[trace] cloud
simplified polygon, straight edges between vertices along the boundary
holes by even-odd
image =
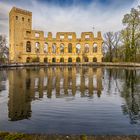
[[[6,1],[4,0],[0,2],[0,14],[0,33],[3,33],[8,35],[8,13],[13,6],[15,6],[32,11],[33,15],[33,28],[35,29],[42,30],[46,32],[53,32],[53,36],[57,32],[65,31],[76,32],[79,36],[81,32],[88,31],[93,31],[93,27],[94,25],[94,30],[95,32],[100,31],[104,32],[121,30],[122,26],[122,25],[121,21],[123,17],[123,15],[130,11],[130,8],[136,6],[140,1],[138,0],[88,0],[89,2],[87,3],[83,2],[87,0],[72,0],[68,5],[68,0],[66,0],[67,2],[66,3],[62,5],[62,0],[60,4],[60,0],[54,0],[58,2],[55,3],[48,0],[46,3],[44,0],[29,0],[25,2],[26,1],[20,0],[14,0],[12,1],[8,0]]]

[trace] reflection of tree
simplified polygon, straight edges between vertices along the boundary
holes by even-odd
[[[129,116],[131,123],[140,123],[140,89],[139,85],[140,81],[140,74],[138,70],[137,71],[133,69],[123,69],[125,70],[118,68],[120,69],[112,69],[110,68],[106,70],[106,74],[103,75],[108,76],[104,78],[109,80],[104,84],[108,85],[107,90],[108,93],[111,94],[115,93],[117,91],[119,93],[121,93],[121,95],[125,100],[125,102],[122,108],[124,114]]]
[[[122,97],[124,97],[126,101],[126,102],[127,103],[122,106],[123,112],[125,115],[129,115],[129,116],[131,123],[140,123],[140,96],[139,92],[140,94],[139,88],[137,88],[138,84],[139,81],[140,83],[140,77],[136,71],[137,70],[125,70],[125,82],[123,86],[124,90],[122,92]]]
[[[6,89],[6,86],[2,84],[2,82],[7,80],[7,76],[6,71],[0,71],[0,91],[2,91]]]

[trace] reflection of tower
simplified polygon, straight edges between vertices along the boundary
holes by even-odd
[[[11,121],[15,121],[29,118],[30,116],[31,118],[31,106],[29,90],[30,90],[30,79],[27,79],[26,70],[13,70],[9,71],[9,100],[8,104],[9,110],[9,119],[10,117]]]

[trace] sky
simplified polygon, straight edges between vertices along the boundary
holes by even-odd
[[[21,8],[27,10],[31,11],[33,15],[33,29],[40,30],[44,31],[46,36],[48,32],[52,32],[54,37],[55,37],[56,32],[76,32],[79,37],[81,32],[87,32],[92,31],[96,34],[97,31],[101,31],[103,33],[111,31],[118,31],[122,29],[122,19],[124,15],[124,14],[129,13],[129,12],[132,7],[136,7],[140,4],[140,0],[0,0],[0,34],[4,34],[8,36],[8,27],[9,21],[8,16],[9,12],[13,6]]]

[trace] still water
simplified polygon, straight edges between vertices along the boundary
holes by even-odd
[[[140,135],[140,70],[125,68],[114,68],[80,67],[44,67],[40,68],[28,68],[6,69],[1,69],[0,72],[0,131],[13,131],[31,133],[62,134],[77,134],[100,135],[133,135],[131,134]]]

